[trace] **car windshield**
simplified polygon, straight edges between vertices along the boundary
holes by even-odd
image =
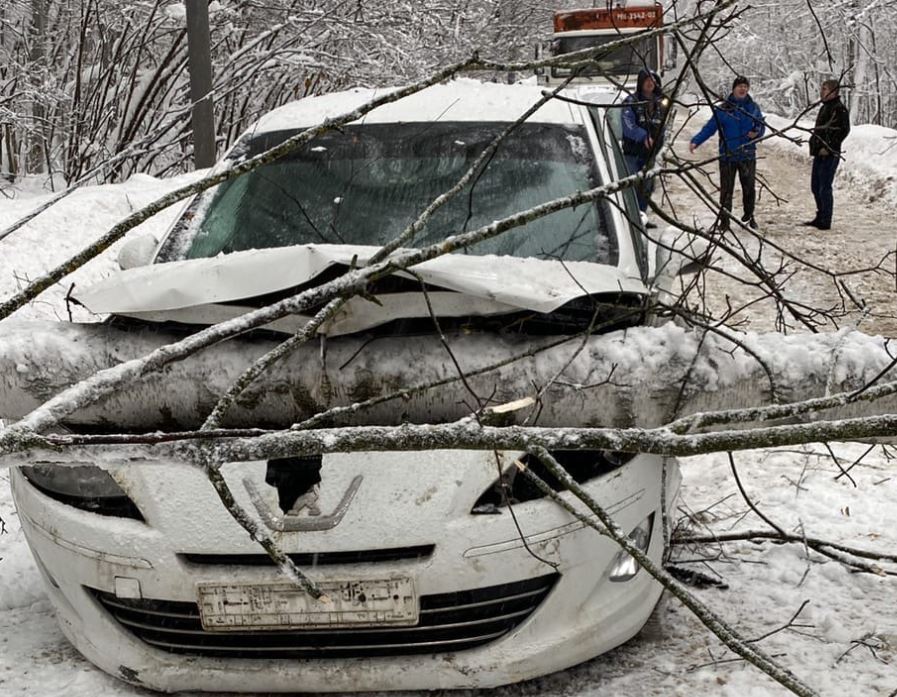
[[[508,124],[502,123],[443,122],[353,125],[316,137],[302,150],[221,185],[196,223],[175,230],[163,258],[201,258],[242,250],[314,243],[365,245],[381,245],[395,238],[432,200],[455,185],[475,159]],[[409,246],[424,246],[453,234],[477,228],[521,210],[601,183],[585,128],[573,125],[533,123],[521,125],[500,147],[480,176],[439,210]],[[471,247],[466,253],[617,263],[617,243],[607,223],[606,204],[593,203],[559,211]],[[264,133],[246,142],[240,156],[258,154],[298,131]]]
[[[648,68],[654,70],[658,69],[657,41],[656,37],[644,37],[621,46],[598,58],[580,70],[579,76],[595,76],[612,75],[617,77],[636,76],[641,69]],[[590,48],[596,48],[623,38],[619,33],[609,35],[594,35],[559,38],[553,53],[560,55]],[[567,77],[570,73],[570,68],[555,68],[551,69],[554,77]]]

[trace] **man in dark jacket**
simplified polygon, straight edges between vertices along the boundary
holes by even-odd
[[[833,180],[840,160],[842,143],[850,132],[849,114],[839,97],[839,81],[830,79],[823,82],[820,89],[820,97],[822,104],[816,119],[809,145],[813,159],[811,179],[811,188],[816,204],[816,214],[813,220],[803,223],[821,230],[830,230],[833,213]]]
[[[655,72],[648,69],[643,69],[638,73],[636,93],[626,97],[622,111],[623,153],[630,175],[645,168],[661,145],[663,137],[663,127],[666,109],[661,87],[660,77]],[[647,209],[647,201],[653,190],[653,180],[649,180],[637,189],[638,208],[643,212]]]
[[[739,75],[733,82],[731,95],[720,105],[713,107],[713,114],[704,126],[692,139],[689,146],[691,153],[716,132],[719,136],[720,212],[720,229],[729,230],[729,216],[731,212],[736,172],[739,178],[742,191],[743,215],[741,219],[753,229],[758,228],[754,216],[756,197],[756,140],[762,137],[765,131],[764,117],[760,108],[748,93],[750,85],[748,78]]]

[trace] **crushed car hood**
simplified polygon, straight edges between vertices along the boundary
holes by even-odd
[[[331,245],[308,245],[238,252],[209,258],[169,262],[120,271],[99,283],[73,292],[74,298],[94,313],[123,315],[147,320],[207,324],[229,319],[252,309],[253,304],[239,302],[279,292],[310,282],[331,266],[363,265],[380,248],[372,246]],[[428,285],[449,292],[428,292],[436,316],[459,316],[503,314],[525,310],[547,314],[576,298],[590,295],[623,292],[641,294],[648,292],[641,280],[626,274],[616,267],[587,262],[564,262],[526,258],[454,254],[442,256],[412,267],[415,274]],[[333,335],[352,333],[399,318],[426,317],[429,313],[423,293],[378,294],[379,305],[361,297],[353,298],[321,331]],[[294,333],[307,318],[293,316],[268,325],[271,329]],[[413,278],[410,274],[397,271],[397,275]]]

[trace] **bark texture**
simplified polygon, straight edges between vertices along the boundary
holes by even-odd
[[[404,391],[402,397],[337,415],[320,425],[392,425],[400,423],[446,423],[465,417],[481,403],[494,405],[541,394],[537,407],[508,413],[505,422],[554,427],[654,427],[693,413],[805,400],[863,388],[891,364],[883,339],[854,332],[807,335],[733,335],[732,340],[668,324],[661,327],[643,327],[583,338],[575,336],[557,346],[559,337],[481,334],[447,336],[449,349],[468,378],[462,382],[452,357],[437,335],[389,337],[348,336],[305,344],[279,361],[242,394],[221,425],[233,427],[285,427],[325,411]],[[153,329],[127,330],[99,324],[10,323],[0,338],[0,418],[18,419],[63,389],[101,370],[140,356],[182,337]],[[144,377],[66,419],[71,424],[102,426],[113,431],[128,429],[186,429],[199,427],[226,389],[249,365],[278,344],[274,338],[252,336],[219,344]],[[897,396],[887,395],[873,402],[854,401],[817,413],[814,418],[836,419],[897,412]],[[439,387],[407,391],[437,382]]]

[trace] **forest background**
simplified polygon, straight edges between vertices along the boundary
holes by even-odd
[[[70,184],[88,174],[95,183],[119,182],[136,172],[165,176],[191,169],[192,160],[186,10],[184,3],[156,0],[123,3],[98,0],[3,0],[0,30],[0,170],[7,182],[29,174],[52,174],[48,187]],[[217,149],[220,155],[257,116],[293,99],[359,86],[384,86],[410,82],[447,63],[479,51],[484,58],[520,60],[533,56],[534,46],[549,35],[553,11],[589,4],[574,0],[282,0],[209,2]],[[814,101],[820,80],[833,76],[842,80],[852,122],[897,127],[897,18],[895,0],[849,0],[842,2],[777,1],[742,7],[730,30],[704,54],[702,68],[706,83],[725,96],[734,73],[750,77],[753,94],[768,112],[794,117]],[[702,4],[673,2],[666,7],[668,20],[680,17]],[[527,76],[491,75],[501,81]]]

